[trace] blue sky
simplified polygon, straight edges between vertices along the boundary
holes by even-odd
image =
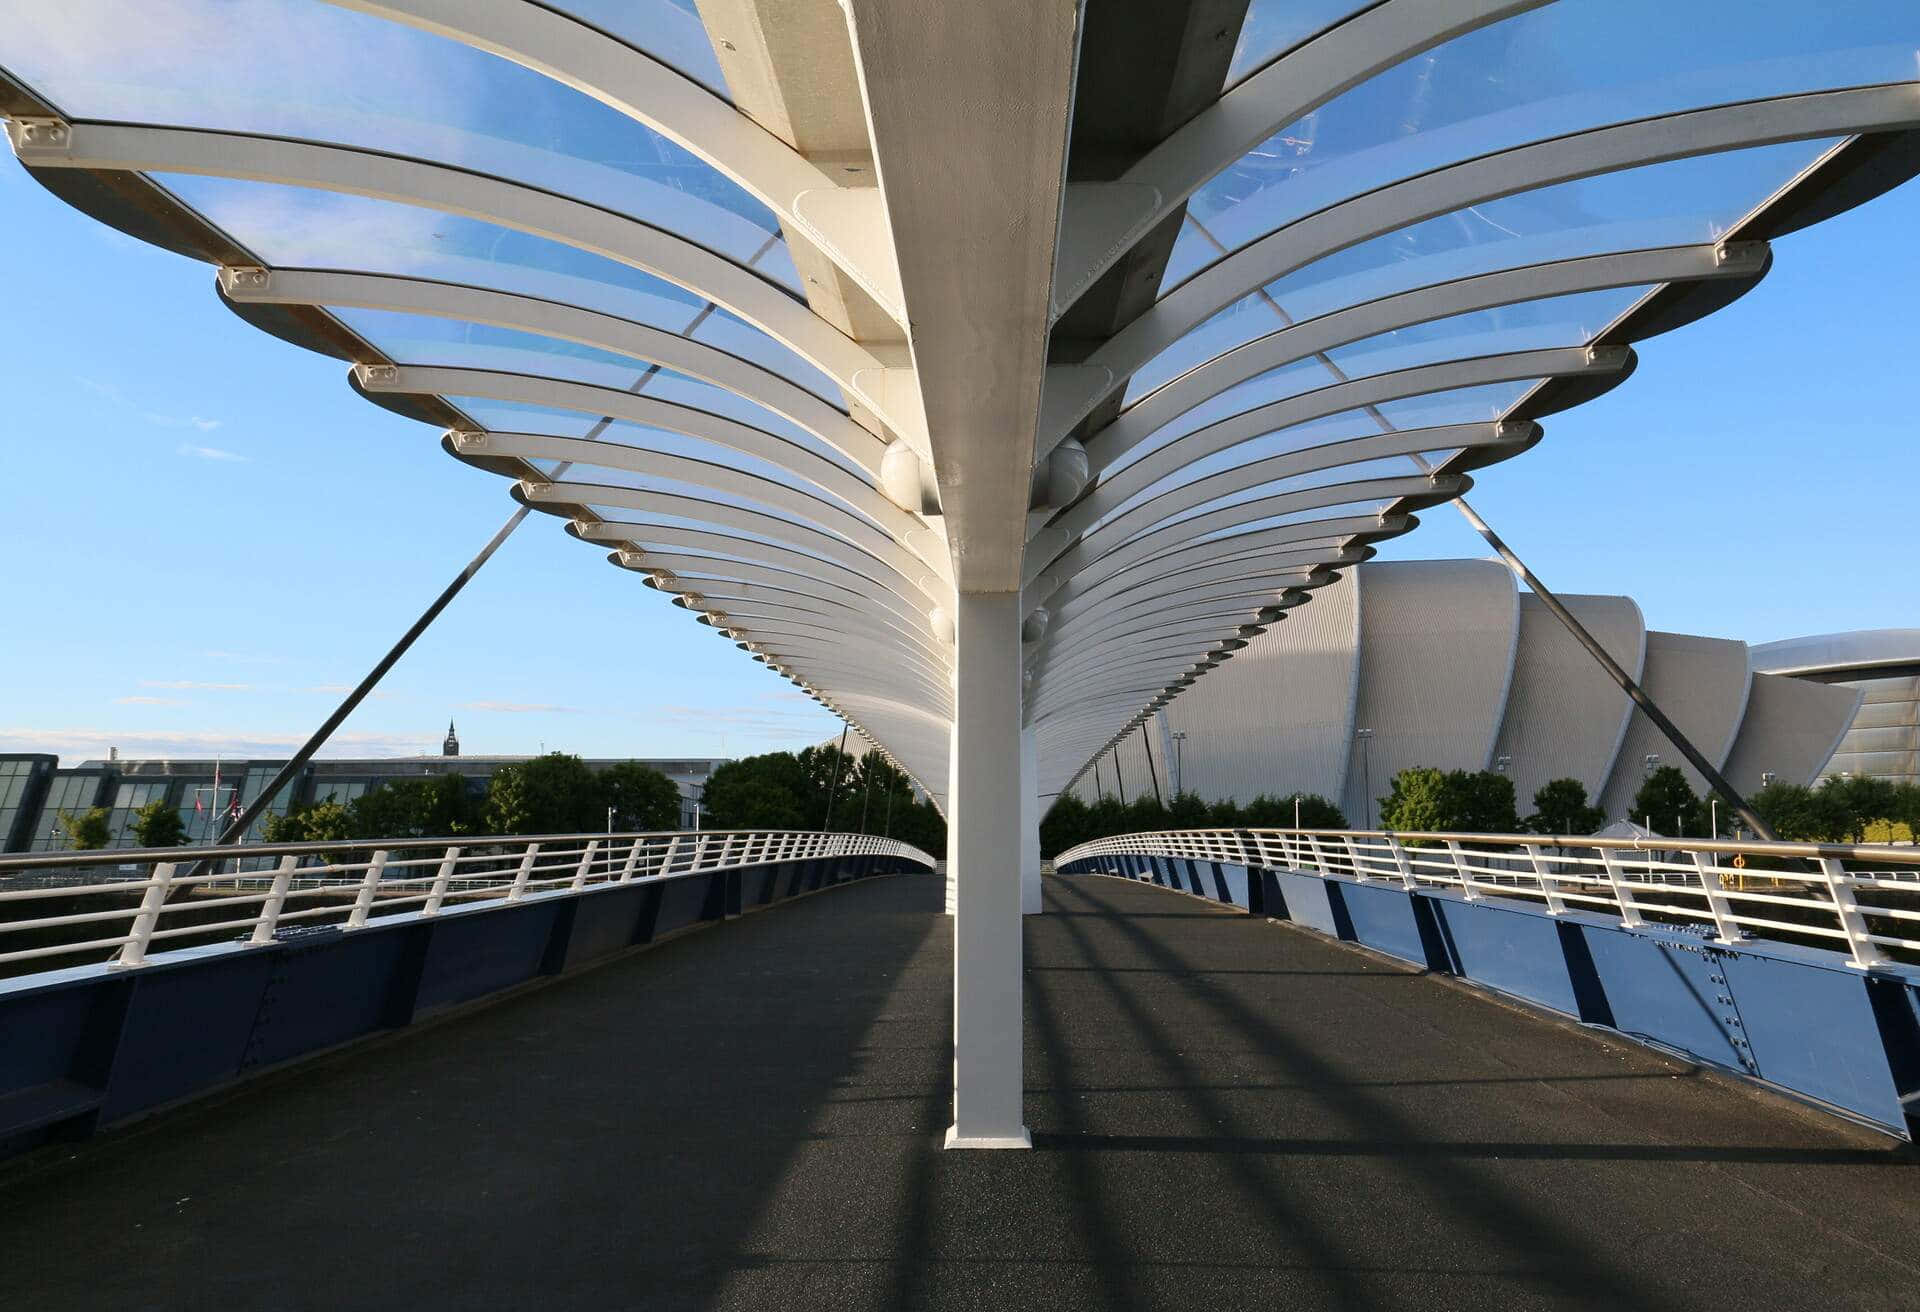
[[[347,388],[345,363],[300,350],[243,325],[215,297],[212,268],[123,238],[55,200],[8,158],[0,161],[0,328],[22,346],[0,361],[1,435],[11,470],[0,491],[6,545],[0,592],[0,751],[55,750],[65,758],[104,756],[110,744],[130,755],[283,754],[321,719],[514,508],[502,479],[461,466],[441,452],[438,432],[366,404]],[[470,754],[566,749],[586,755],[736,755],[821,741],[838,727],[824,710],[544,515],[523,526],[337,736],[331,755],[435,752],[451,715]]]
[[[512,509],[501,481],[445,458],[432,431],[362,403],[345,386],[345,366],[254,332],[220,307],[208,267],[127,240],[66,208],[9,162],[0,163],[0,321],[11,347],[0,359],[10,476],[0,488],[7,560],[0,587],[0,750],[95,755],[277,754],[304,735]],[[1556,590],[1632,594],[1652,626],[1759,641],[1824,630],[1911,625],[1915,409],[1910,311],[1920,280],[1920,189],[1910,188],[1777,245],[1775,270],[1753,294],[1710,320],[1641,345],[1639,373],[1607,398],[1547,421],[1547,439],[1529,455],[1480,473],[1472,501]],[[739,754],[818,741],[835,730],[829,715],[542,516],[524,527],[335,739],[335,756],[432,750],[452,715],[469,752],[575,751],[589,755]],[[1392,559],[1486,554],[1450,508],[1383,552]]]

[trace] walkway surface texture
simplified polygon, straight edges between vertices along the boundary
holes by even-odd
[[[0,1304],[25,1308],[895,1308],[1633,1307],[1910,1308],[1920,1304],[1920,1173],[1912,1152],[1786,1103],[1335,944],[1170,892],[1098,878],[1048,880],[1047,915],[1028,921],[1028,1111],[1036,1152],[944,1153],[936,1146],[948,1119],[950,928],[931,877],[867,880],[677,939],[604,967],[291,1072],[0,1174]]]

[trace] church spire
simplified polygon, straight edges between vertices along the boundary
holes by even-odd
[[[456,757],[460,755],[460,746],[453,720],[450,718],[447,734],[443,743],[443,756],[450,757]]]

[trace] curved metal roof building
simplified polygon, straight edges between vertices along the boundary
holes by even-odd
[[[1502,565],[1473,560],[1381,562],[1358,566],[1318,593],[1312,606],[1255,639],[1234,661],[1159,712],[1076,780],[1074,791],[1089,802],[1102,792],[1139,796],[1158,786],[1189,789],[1210,800],[1306,792],[1335,800],[1353,825],[1369,828],[1394,773],[1411,766],[1507,772],[1524,815],[1537,788],[1553,778],[1575,777],[1610,818],[1625,818],[1651,753],[1681,769],[1696,792],[1707,793],[1706,782],[1665,744],[1651,724]],[[1767,775],[1791,783],[1811,783],[1835,751],[1862,701],[1857,689],[1761,672],[1760,651],[1739,642],[1648,630],[1633,599],[1619,596],[1561,597],[1742,792],[1760,788]]]
[[[1045,795],[1366,551],[1542,438],[1541,420],[1626,380],[1637,342],[1725,305],[1764,277],[1773,239],[1880,193],[1920,168],[1919,14],[1908,0],[1748,0],[1675,8],[1649,0],[1181,0],[1166,3],[901,0],[255,0],[14,0],[0,26],[0,110],[19,161],[50,189],[104,222],[217,267],[219,295],[263,330],[342,358],[367,399],[444,430],[443,444],[622,569],[642,576],[857,725],[927,788],[954,819],[961,957],[998,976],[1018,956],[1017,893],[1000,884]],[[1019,1011],[1014,982],[962,1009],[959,1049],[1018,1061],[1004,1034],[977,1036],[966,1016]],[[998,1080],[982,1125],[1018,1116],[1018,1081]]]
[[[1882,629],[1800,637],[1761,645],[1754,649],[1756,668],[1856,691],[1862,702],[1822,775],[1857,774],[1906,783],[1920,783],[1920,629]]]

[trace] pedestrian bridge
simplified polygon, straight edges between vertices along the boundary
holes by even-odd
[[[1696,1307],[1734,1292],[1754,1307],[1901,1307],[1919,1278],[1920,1160],[1897,1139],[1747,1079],[1471,982],[1527,955],[1524,928],[1498,957],[1457,908],[1597,932],[1607,917],[1566,904],[1601,897],[1576,848],[1504,862],[1488,842],[1405,848],[1414,888],[1374,873],[1396,858],[1383,836],[1220,833],[1110,839],[1065,857],[1025,928],[1024,1112],[1035,1153],[941,1153],[953,1103],[953,923],[924,858],[843,835],[716,836],[695,859],[686,836],[538,841],[515,853],[391,854],[372,880],[342,859],[207,876],[185,859],[117,896],[137,914],[31,931],[87,932],[143,964],[69,966],[0,983],[0,1074],[17,1081],[61,1047],[69,1080],[114,1100],[215,1047],[237,999],[255,1044],[356,1015],[382,939],[413,943],[412,1020],[389,1011],[366,1039],[292,1065],[258,1050],[204,1097],[133,1118],[94,1106],[0,1169],[0,1259],[11,1309],[128,1306],[1059,1307]],[[1727,944],[1694,934],[1694,946],[1803,969],[1852,982],[1893,1041],[1905,968],[1757,937]],[[1365,945],[1386,922],[1375,896],[1443,900],[1456,969],[1418,965]],[[1665,877],[1675,853],[1612,860],[1648,942],[1707,886]],[[1721,905],[1799,925],[1765,897],[1817,899],[1787,876],[1724,888]],[[107,895],[22,885],[16,870],[3,897],[44,908]],[[1858,1085],[1910,1056],[1894,1043],[1850,1054]],[[161,951],[195,913],[230,942]],[[54,998],[90,996],[88,1022],[64,1029]],[[1854,906],[1882,894],[1857,869],[1841,875]],[[223,907],[169,894],[190,877]],[[1866,907],[1857,922],[1885,940],[1883,907]],[[1596,972],[1623,1013],[1629,995],[1602,965]],[[1476,895],[1445,877],[1458,856]],[[1286,847],[1300,869],[1260,864]],[[482,969],[503,992],[477,1002]],[[326,962],[358,952],[357,975]]]

